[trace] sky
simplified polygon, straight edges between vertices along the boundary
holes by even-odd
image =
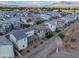
[[[24,6],[46,6],[51,4],[51,2],[49,1],[42,1],[44,2],[39,1],[35,2],[37,1],[0,1],[0,4],[6,4],[4,5],[8,4],[6,5],[11,5]]]
[[[75,2],[69,1],[0,1],[0,5],[7,5],[11,6],[9,5],[14,6],[43,6],[56,5],[79,5],[79,1],[73,1]]]

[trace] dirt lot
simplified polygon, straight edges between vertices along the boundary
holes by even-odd
[[[72,25],[65,33],[65,38],[63,39],[64,45],[66,50],[78,50],[79,52],[79,21],[78,21]]]

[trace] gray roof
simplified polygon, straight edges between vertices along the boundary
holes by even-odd
[[[20,40],[28,36],[24,33],[32,30],[34,29],[32,28],[25,28],[27,29],[18,30],[14,30],[9,33],[12,34],[13,34],[17,40]]]
[[[13,33],[13,34],[17,40],[20,40],[26,37],[27,37],[27,35],[21,31],[17,31]]]
[[[30,31],[35,29],[33,27],[29,27],[27,28],[22,30],[24,33]]]
[[[47,25],[43,24],[38,24],[40,25],[35,25],[34,28],[36,30],[41,30],[46,31],[50,31],[50,30]]]
[[[0,45],[12,45],[12,43],[4,36],[0,36]]]

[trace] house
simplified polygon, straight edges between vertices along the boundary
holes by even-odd
[[[22,21],[21,23],[20,18],[12,18],[11,17],[10,22],[12,25],[14,29],[20,29]]]
[[[29,12],[28,11],[27,17],[30,19],[34,18],[33,17],[33,13]]]
[[[40,25],[36,25],[34,26],[35,32],[38,36],[40,38],[44,38],[46,33],[50,31],[51,31],[48,27],[47,25],[43,24],[38,24]]]
[[[10,22],[6,20],[4,21],[0,21],[0,33],[5,33],[11,31],[12,28]]]
[[[25,17],[20,17],[22,22],[25,24],[30,25],[34,25],[34,14],[33,14],[30,12],[29,12],[25,14]]]
[[[21,21],[25,24],[29,25],[33,25],[34,23],[34,18],[25,17],[21,17]]]
[[[61,17],[61,16],[60,12],[57,12],[53,11],[52,14],[53,18],[55,16],[60,17]]]
[[[68,18],[66,21],[64,17],[61,18],[60,17],[57,21],[57,27],[62,27],[66,24],[64,23],[67,23]]]
[[[13,45],[8,39],[3,36],[0,36],[0,58],[9,58],[14,57]]]
[[[50,18],[50,16],[46,14],[40,14],[40,19],[41,17],[44,21],[48,21]]]
[[[37,37],[35,37],[34,29],[32,28],[25,28],[27,29],[19,30],[14,30],[9,33],[10,39],[14,44],[15,46],[18,50],[22,50],[28,47],[30,43],[33,43],[33,41],[37,41]]]
[[[60,12],[54,11],[53,12],[49,12],[47,13],[53,17],[61,17],[61,16]]]
[[[51,31],[54,32],[56,29],[57,25],[57,21],[47,21],[43,23],[46,24]]]
[[[69,24],[70,23],[74,22],[77,18],[76,14],[68,14],[68,16],[67,14],[65,18],[64,16],[65,20],[68,20]]]

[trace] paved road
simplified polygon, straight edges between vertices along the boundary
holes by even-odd
[[[37,48],[32,51],[27,55],[27,54],[22,57],[27,58],[44,58],[48,56],[48,54],[49,56],[51,52],[55,51],[56,48],[57,50],[57,45],[55,41],[55,39],[58,35],[60,32],[53,37],[45,42]],[[72,24],[63,30],[64,31],[68,30],[70,27],[71,26],[73,26],[73,24]],[[61,32],[62,32],[62,31],[61,30]]]

